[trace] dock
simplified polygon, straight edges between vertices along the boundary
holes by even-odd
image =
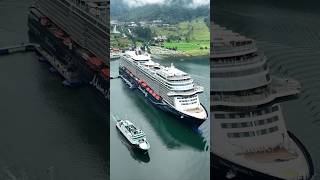
[[[33,43],[21,43],[21,44],[10,46],[0,48],[0,56],[7,55],[20,52],[25,52],[36,51],[36,49],[40,47],[40,45]]]

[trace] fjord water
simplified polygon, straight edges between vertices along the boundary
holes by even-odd
[[[320,169],[320,148],[319,143],[320,121],[320,98],[319,94],[320,82],[320,75],[319,71],[320,67],[320,5],[318,1],[306,0],[308,1],[293,1],[289,0],[275,1],[264,1],[260,0],[256,1],[242,0],[243,1],[219,0],[214,3],[212,13],[214,21],[219,24],[256,40],[259,48],[264,51],[269,60],[270,70],[275,74],[292,77],[301,82],[302,86],[302,93],[298,99],[289,101],[283,103],[284,115],[288,129],[292,132],[304,143],[311,155],[315,166],[316,179],[320,179],[319,175]]]
[[[209,151],[208,146],[210,130],[209,120],[205,121],[200,128],[202,135],[193,132],[191,128],[179,122],[179,120],[153,106],[136,91],[129,89],[121,79],[112,79],[110,85],[111,89],[110,93],[111,97],[111,116],[115,116],[121,118],[127,118],[130,120],[144,131],[151,146],[148,155],[144,155],[134,150],[128,143],[124,136],[118,132],[115,125],[115,121],[111,117],[110,124],[110,180],[142,180],[146,179],[159,180],[167,179],[170,180],[190,180],[194,179],[205,180],[209,179],[210,164],[209,163]],[[200,100],[208,110],[209,106],[209,70],[209,66],[208,57],[199,57],[195,58],[179,58],[157,59],[160,64],[168,66],[172,63],[178,68],[191,74],[196,83],[204,86],[205,92],[200,95]],[[118,75],[119,61],[111,61],[111,75]]]
[[[90,88],[82,87],[73,89],[64,87],[61,83],[63,79],[59,75],[48,72],[49,65],[45,63],[40,63],[34,53],[21,53],[12,55],[0,57],[0,180],[14,179],[33,180],[65,180],[69,179],[86,180],[104,180],[108,178],[109,138],[108,124],[109,116],[107,112],[108,107],[101,102]],[[31,4],[32,0],[0,0],[0,47],[28,41],[27,29],[27,20],[28,8]]]

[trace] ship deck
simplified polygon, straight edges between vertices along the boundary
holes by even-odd
[[[277,98],[296,95],[300,93],[301,86],[298,82],[292,79],[281,79],[273,77],[271,82],[268,87],[269,88],[260,89],[260,92],[253,92],[255,91],[249,92],[248,90],[247,94],[243,95],[231,94],[215,93],[210,96],[212,105],[238,106],[251,106],[265,104],[274,100]]]
[[[250,161],[254,161],[258,163],[268,163],[277,162],[288,161],[293,160],[298,158],[300,156],[296,153],[298,152],[291,152],[288,150],[284,148],[277,148],[272,150],[263,152],[252,152],[240,154],[238,155],[241,155],[246,159]]]
[[[226,154],[220,156],[222,157],[247,168],[266,174],[276,177],[284,179],[300,179],[304,180],[309,179],[312,174],[312,169],[310,169],[309,163],[304,151],[295,141],[291,140],[290,150],[282,148],[275,149],[272,151],[257,152],[247,153],[235,153],[235,149],[233,147],[229,147],[228,149],[229,155],[226,156]]]

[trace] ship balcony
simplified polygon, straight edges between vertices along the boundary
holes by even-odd
[[[211,104],[214,106],[222,105],[223,106],[239,106],[237,107],[246,106],[253,106],[265,104],[270,102],[278,98],[292,96],[296,95],[300,93],[301,86],[300,83],[292,79],[279,79],[273,78],[271,82],[268,86],[267,88],[261,89],[261,92],[257,93],[253,93],[245,95],[237,95],[231,94],[233,95],[214,93],[211,97]]]
[[[229,57],[238,56],[251,53],[258,51],[257,46],[256,48],[255,44],[251,44],[247,45],[241,46],[236,47],[226,46],[215,49],[215,45],[212,49],[211,58],[216,58]]]
[[[190,96],[198,93],[202,93],[204,90],[205,89],[201,86],[196,86],[192,89],[187,91],[170,91],[166,94],[169,96]]]
[[[181,81],[190,80],[191,77],[188,75],[182,75],[178,76],[177,75],[173,76],[168,76],[166,79],[169,81],[179,81],[177,82]]]
[[[239,57],[231,57],[226,60],[223,58],[217,58],[211,59],[211,67],[216,68],[222,68],[227,67],[225,68],[236,67],[245,65],[254,64],[260,62],[265,62],[267,58],[266,57],[263,52],[259,52],[255,55],[257,56]]]

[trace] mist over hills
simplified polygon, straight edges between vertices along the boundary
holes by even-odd
[[[201,17],[209,18],[210,9],[209,6],[209,1],[205,0],[131,0],[129,3],[129,0],[111,0],[111,18],[116,19],[122,21],[140,21],[161,20],[167,23],[175,23],[183,21],[189,21]]]

